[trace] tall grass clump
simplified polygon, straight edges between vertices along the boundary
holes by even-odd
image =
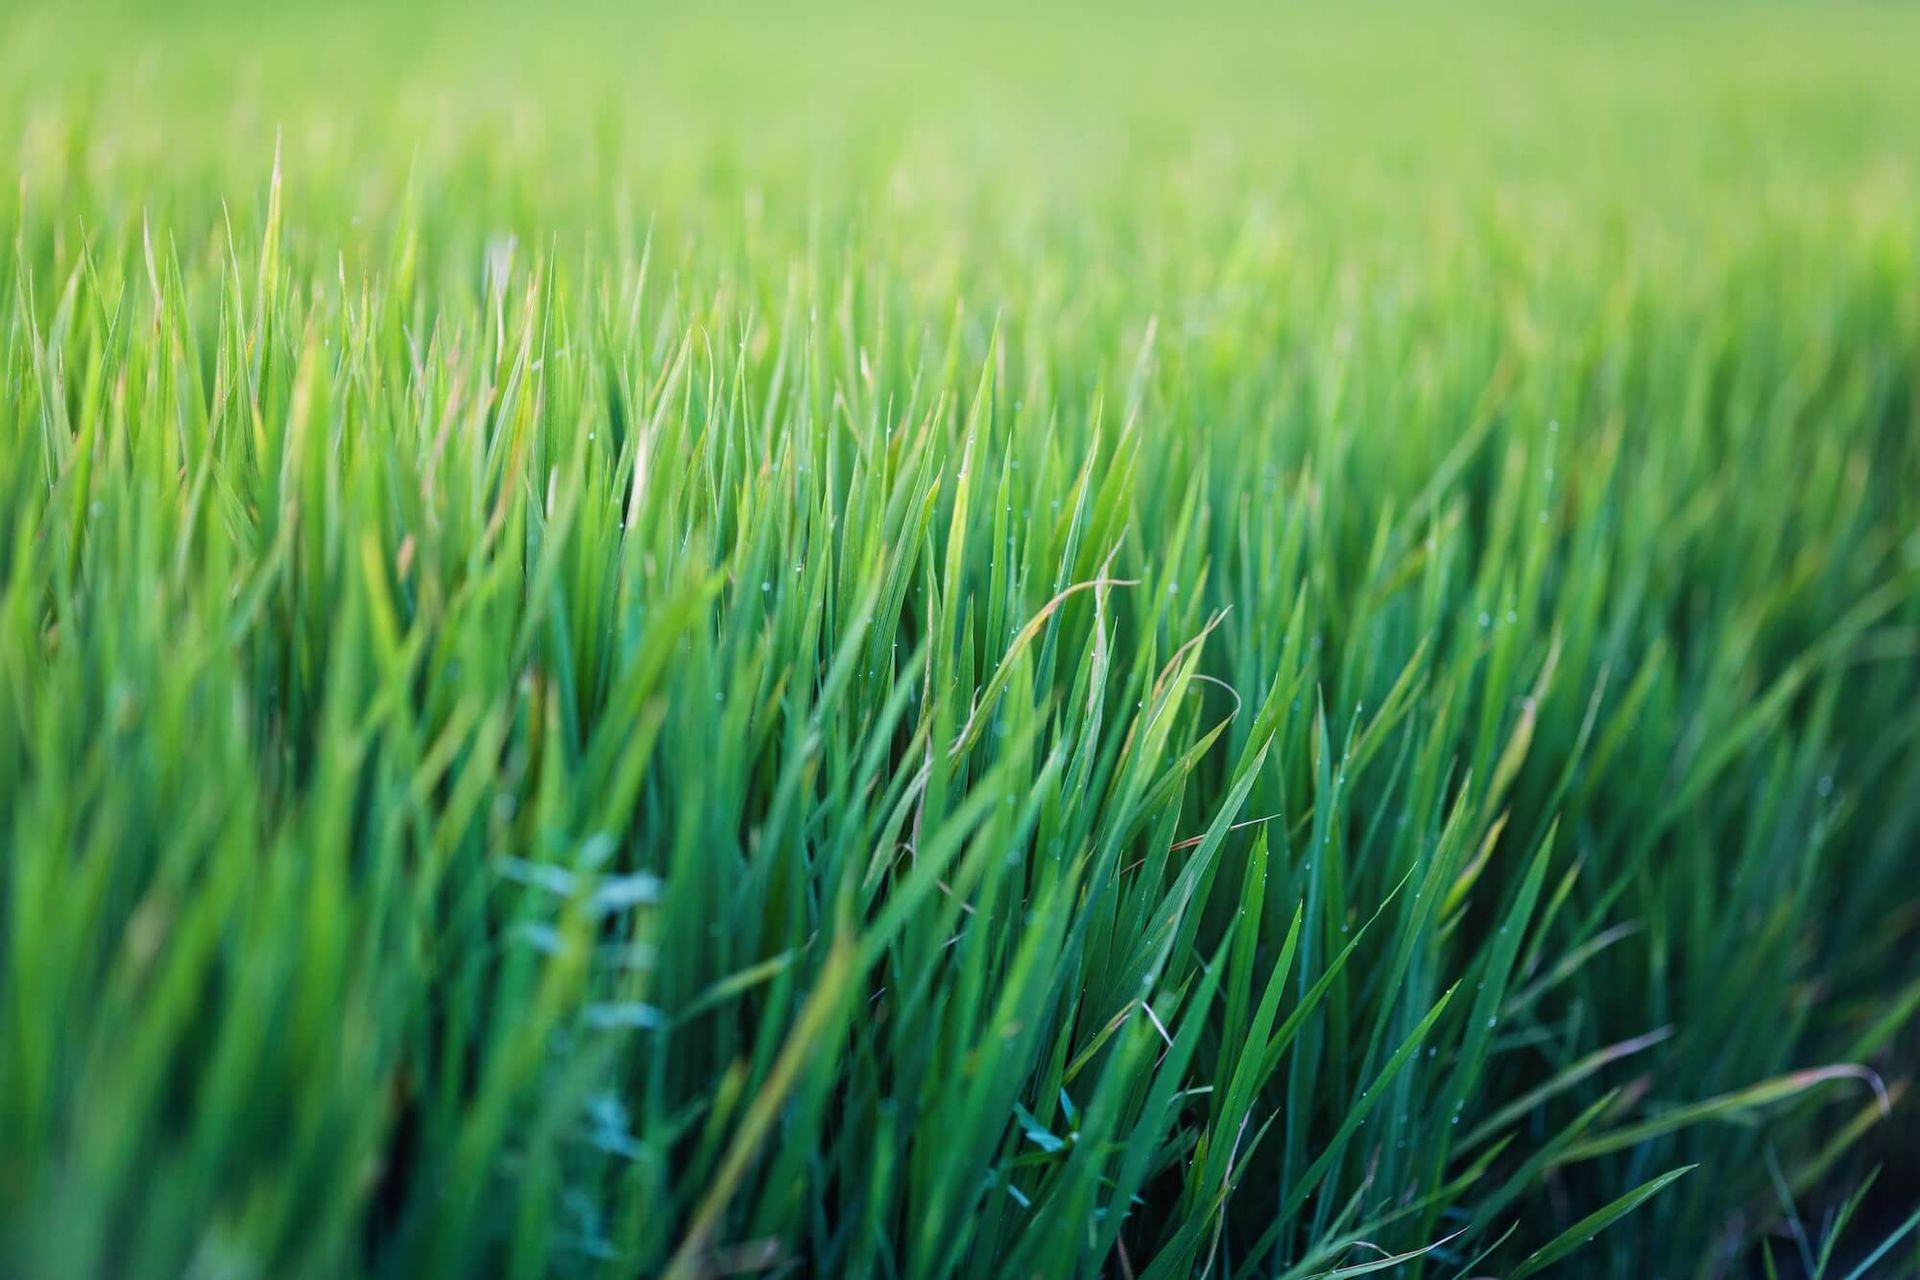
[[[896,15],[459,8],[265,15],[214,4],[0,12],[0,1081],[0,1274],[9,1277],[1160,1277],[1913,1276],[1920,894],[1920,17],[1896,7],[1468,12],[1447,28],[1405,11]]]

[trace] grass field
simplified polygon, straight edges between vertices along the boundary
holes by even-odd
[[[266,15],[224,3],[99,7],[17,2],[0,10],[0,1226],[5,1280],[524,1277],[1895,1277],[1919,1275],[1920,660],[1920,10],[1899,6],[1209,10],[895,13],[418,7]]]

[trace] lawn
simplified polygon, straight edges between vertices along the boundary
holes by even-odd
[[[1630,1277],[1880,1280],[1920,1267],[1920,299],[1920,9],[1890,4],[1385,7],[866,7],[398,6],[16,1],[0,11],[0,1264],[6,1280],[463,1280],[468,1277]]]

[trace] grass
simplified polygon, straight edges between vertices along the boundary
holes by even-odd
[[[1473,10],[1446,28],[1396,10],[939,16],[340,11],[312,16],[24,6],[0,17],[0,412],[0,1273],[10,1277],[959,1276],[1913,1275],[1913,1103],[1920,963],[1920,16],[1896,7]]]

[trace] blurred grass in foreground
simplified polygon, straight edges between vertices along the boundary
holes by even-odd
[[[904,15],[433,8],[262,16],[219,6],[15,7],[0,15],[0,232],[0,1110],[0,1275],[37,1277],[610,1275],[1161,1276],[1913,1274],[1916,1170],[1871,1166],[1912,1146],[1920,940],[1920,12],[1871,6],[1402,11]]]

